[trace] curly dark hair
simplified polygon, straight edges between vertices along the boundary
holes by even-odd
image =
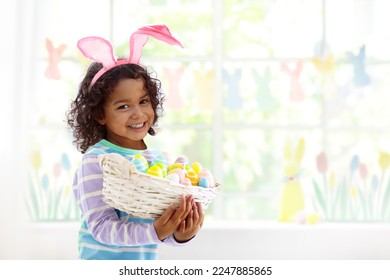
[[[144,82],[144,87],[150,98],[152,107],[155,114],[153,125],[148,132],[151,135],[155,135],[155,131],[153,127],[156,127],[158,119],[163,115],[163,102],[165,97],[161,89],[161,83],[159,79],[153,77],[146,67],[138,64],[123,64],[115,67],[103,74],[89,90],[90,83],[97,72],[103,67],[101,63],[94,62],[89,67],[83,80],[81,81],[76,99],[71,104],[70,110],[66,113],[68,126],[72,130],[74,138],[74,142],[81,153],[85,153],[88,148],[106,137],[106,131],[105,126],[98,123],[95,119],[104,115],[103,106],[110,93],[118,84],[123,79],[142,79]]]

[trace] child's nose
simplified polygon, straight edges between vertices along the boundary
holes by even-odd
[[[142,115],[142,111],[140,107],[138,106],[134,106],[132,109],[131,113],[131,117],[134,118],[136,118]]]

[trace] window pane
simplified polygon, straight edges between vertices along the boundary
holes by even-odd
[[[36,63],[34,68],[35,90],[31,92],[34,102],[33,110],[30,121],[34,124],[65,127],[65,113],[70,107],[70,101],[77,95],[78,82],[83,73],[83,70],[81,65],[72,61],[62,60],[59,64],[54,67],[48,62],[45,61]],[[46,76],[47,71],[57,72],[60,76],[59,79],[51,79]]]
[[[119,0],[91,1],[43,1],[36,1],[36,20],[32,37],[34,63],[31,68],[30,83],[28,122],[29,134],[30,176],[26,201],[33,220],[75,220],[79,212],[70,206],[68,186],[71,182],[70,170],[75,170],[80,155],[72,144],[72,138],[66,130],[65,113],[77,93],[78,86],[90,61],[80,55],[75,43],[83,36],[96,35],[112,40],[117,56],[129,56],[129,35],[137,28],[146,24],[165,23],[183,44],[185,48],[172,47],[151,38],[145,46],[141,61],[161,82],[166,99],[164,104],[165,112],[159,123],[161,130],[156,137],[147,136],[148,147],[166,151],[173,157],[185,154],[190,161],[198,161],[213,171],[224,187],[223,192],[206,212],[209,219],[277,219],[280,196],[288,179],[284,171],[286,164],[284,149],[289,140],[294,146],[301,137],[305,140],[305,153],[299,167],[301,172],[293,176],[305,191],[307,207],[319,212],[325,220],[362,221],[390,221],[390,187],[386,163],[390,137],[388,130],[390,120],[386,107],[389,102],[389,41],[386,36],[389,18],[386,13],[387,1],[283,0],[250,1],[166,0],[134,1]],[[318,170],[318,157],[323,151],[327,157],[328,171]],[[338,196],[337,202],[329,200],[327,208],[323,208],[321,195]],[[380,205],[376,210],[370,208],[369,203]],[[334,190],[329,191],[330,185],[334,185]]]
[[[342,57],[349,51],[354,49],[358,46],[365,44],[368,48],[368,58],[389,60],[390,56],[388,51],[390,44],[390,40],[387,34],[388,18],[389,2],[385,0],[365,0],[361,1],[349,0],[342,1],[332,0],[325,1],[327,13],[326,27],[329,46],[328,46],[335,55]]]
[[[390,96],[387,91],[390,85],[388,77],[390,69],[387,65],[371,65],[362,69],[365,73],[359,74],[359,69],[354,69],[353,65],[349,64],[342,64],[337,69],[335,73],[335,80],[330,85],[326,98],[327,116],[332,127],[353,126],[358,126],[385,129],[390,126],[390,116],[386,105],[390,103]]]
[[[29,215],[32,220],[43,221],[63,221],[78,220],[80,216],[79,210],[73,195],[72,186],[74,171],[79,163],[80,157],[74,150],[71,137],[67,132],[62,129],[48,129],[44,127],[31,130],[29,140],[30,145],[29,158],[30,165],[29,176],[29,183],[26,192],[26,203]]]
[[[223,32],[224,38],[224,49],[227,56],[238,58],[249,57],[307,57],[313,55],[313,48],[321,39],[321,0],[311,0],[299,1],[299,5],[296,1],[283,0],[275,1],[271,0],[265,1],[258,1],[254,0],[248,1],[230,0],[224,2]]]
[[[171,30],[172,34],[182,42],[185,49],[173,48],[154,39],[149,40],[145,46],[143,52],[144,57],[159,57],[163,56],[173,58],[183,56],[189,57],[210,55],[213,48],[212,28],[213,18],[212,7],[213,1],[204,0],[188,1],[158,1],[137,1],[115,0],[114,5],[113,30],[115,42],[125,42],[126,50],[128,47],[128,38],[131,32],[140,26],[152,24],[166,24]]]
[[[264,123],[282,125],[319,125],[321,121],[322,111],[320,93],[318,90],[320,80],[320,76],[315,72],[314,68],[310,62],[298,61],[282,63],[277,62],[269,63],[226,63],[224,69],[222,69],[224,102],[224,120],[229,123],[242,124]]]
[[[85,0],[81,1],[75,0],[41,0],[36,2],[36,25],[34,35],[35,42],[39,50],[38,57],[46,56],[46,50],[41,48],[45,43],[45,38],[50,38],[54,43],[55,47],[61,44],[66,44],[66,48],[63,54],[65,56],[78,56],[75,48],[77,41],[82,37],[94,35],[108,38],[110,29],[109,18],[109,6],[110,0],[102,0],[98,1],[90,0]]]
[[[213,118],[215,99],[214,93],[215,89],[215,71],[210,63],[199,63],[195,62],[187,64],[177,63],[168,63],[153,63],[153,70],[161,81],[163,90],[166,97],[164,104],[165,113],[162,119],[162,123],[167,125],[172,124],[183,124],[187,125],[194,124],[211,124]]]
[[[325,154],[328,159],[327,168],[322,170],[313,170],[312,175],[313,182],[312,187],[313,204],[315,208],[326,220],[335,221],[371,221],[390,222],[389,204],[390,186],[390,179],[388,171],[390,160],[389,148],[390,135],[381,133],[377,131],[361,131],[345,130],[332,132],[328,133],[329,146],[328,150]]]

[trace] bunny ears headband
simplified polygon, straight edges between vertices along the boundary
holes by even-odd
[[[130,53],[128,58],[119,61],[115,58],[112,44],[104,38],[92,36],[83,38],[78,41],[77,46],[83,55],[95,62],[99,62],[103,64],[103,68],[96,74],[89,85],[89,90],[93,86],[98,79],[107,71],[117,66],[124,64],[138,64],[140,60],[143,48],[147,41],[149,36],[151,36],[170,45],[178,45],[183,48],[182,44],[172,36],[167,26],[163,25],[148,25],[150,26],[145,26],[138,29],[130,35]]]

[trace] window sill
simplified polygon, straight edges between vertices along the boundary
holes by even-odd
[[[203,229],[191,243],[184,247],[176,248],[165,246],[160,248],[160,259],[261,259],[278,260],[282,259],[299,260],[312,259],[316,260],[339,259],[390,259],[390,223],[320,223],[311,225],[307,224],[282,223],[272,222],[252,222],[206,221]]]
[[[216,221],[207,220],[204,224],[202,231],[188,244],[182,247],[160,246],[160,259],[172,260],[177,259],[189,260],[204,259],[220,260],[227,259],[265,259],[272,260],[287,259],[296,260],[312,259],[316,260],[337,259],[390,259],[390,223],[320,223],[312,225],[307,225],[271,222]],[[77,233],[80,225],[76,222],[67,222],[63,223],[30,223],[25,225],[23,230],[24,234],[19,247],[23,249],[18,254],[18,258],[25,259],[77,259]]]

